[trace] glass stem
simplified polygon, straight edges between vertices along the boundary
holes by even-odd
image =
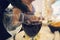
[[[32,40],[34,40],[33,37]]]
[[[33,36],[31,40],[34,40],[34,38]]]

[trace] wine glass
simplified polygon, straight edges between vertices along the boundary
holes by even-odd
[[[31,12],[28,14],[24,14],[24,23],[23,21],[22,26],[25,32],[28,36],[32,38],[32,40],[34,40],[34,38],[38,33],[40,31],[42,24],[40,20],[40,22],[38,21],[27,22],[30,21],[30,18],[33,18],[31,17],[35,15],[31,14]]]
[[[4,13],[3,22],[5,28],[7,32],[11,35],[13,36],[10,38],[14,39],[14,36],[18,33],[19,30],[20,31],[21,27],[20,25],[21,24],[13,25],[12,22],[12,15],[13,17],[12,9],[7,8]],[[15,30],[17,30],[18,27],[18,29],[18,31]],[[20,27],[19,29],[18,26],[19,27]],[[8,37],[8,39],[9,39],[9,38]]]

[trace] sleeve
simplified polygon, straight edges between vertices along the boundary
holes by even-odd
[[[4,9],[8,7],[7,6],[11,3],[7,0],[0,0],[0,12],[6,10]]]
[[[9,4],[10,3],[6,0],[0,0],[0,40],[4,40],[12,36],[5,30],[3,23],[3,16],[4,14],[3,13],[5,9]]]

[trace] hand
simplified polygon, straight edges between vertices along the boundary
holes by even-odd
[[[12,25],[15,26],[20,26],[22,24],[18,21],[14,21],[13,23],[12,21]]]
[[[40,19],[40,17],[32,16],[31,16],[29,20],[31,22],[38,22]]]

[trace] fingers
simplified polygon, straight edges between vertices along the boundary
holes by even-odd
[[[30,22],[35,22],[40,20],[40,18],[35,16],[31,16],[30,18]]]

